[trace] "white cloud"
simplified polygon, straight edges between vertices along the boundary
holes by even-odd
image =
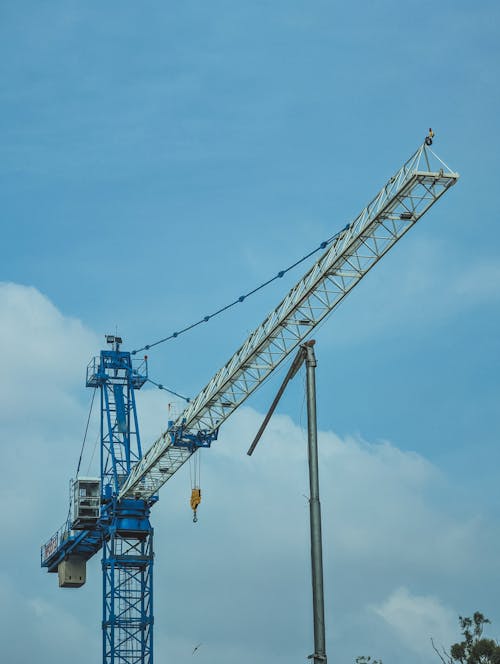
[[[21,417],[27,426],[36,419],[50,417],[56,403],[60,414],[75,414],[75,402],[69,392],[72,388],[84,386],[86,364],[97,347],[97,337],[78,320],[63,316],[51,302],[35,288],[9,283],[0,283],[0,346],[2,350],[2,380],[0,384],[0,398],[3,419],[16,421]]]
[[[76,466],[77,456],[83,435],[88,394],[84,386],[85,376],[84,369],[97,343],[96,336],[79,321],[62,315],[49,299],[34,288],[10,283],[0,283],[0,346],[3,350],[0,389],[1,450],[4,473],[0,487],[0,502],[6,506],[15,499],[16,508],[0,511],[0,524],[4,532],[15,532],[20,545],[36,533],[37,540],[49,536],[65,519],[68,481]],[[43,524],[48,530],[42,534]],[[24,556],[29,553],[23,548]]]
[[[10,574],[0,573],[0,604],[2,608],[2,654],[4,661],[26,664],[30,662],[58,662],[71,661],[77,664],[83,664],[91,660],[96,661],[99,654],[99,638],[89,630],[88,622],[77,611],[73,613],[66,610],[64,597],[48,599],[39,595],[34,595],[28,584],[23,582],[27,575],[25,571],[19,569],[15,579]]]
[[[183,468],[161,491],[159,504],[154,508],[157,659],[173,658],[180,664],[191,662],[191,645],[203,641],[202,661],[254,663],[257,650],[260,660],[287,661],[310,653],[311,644],[306,433],[287,416],[275,415],[253,458],[245,454],[263,415],[243,406],[228,420],[212,449],[201,452],[202,503],[197,526],[191,523],[189,469]],[[475,518],[465,505],[458,517],[447,506],[456,494],[444,475],[420,454],[402,451],[390,442],[372,443],[353,437],[341,438],[332,432],[319,431],[320,477],[324,532],[325,589],[329,646],[341,661],[352,661],[359,652],[361,632],[367,647],[375,641],[381,656],[397,630],[406,664],[419,664],[418,640],[427,630],[447,644],[446,619],[455,604],[482,608],[467,579],[474,570],[474,588],[486,588],[495,568],[500,533],[490,524]],[[2,569],[22,569],[14,586],[4,574],[0,581],[3,592],[0,613],[1,630],[23,639],[20,661],[66,662],[74,641],[90,640],[94,649],[100,637],[100,572],[98,558],[89,564],[86,587],[77,591],[59,591],[55,575],[46,575],[38,566],[39,546],[61,523],[67,513],[67,486],[79,454],[90,394],[82,385],[82,371],[96,345],[95,335],[80,323],[64,316],[39,291],[9,284],[0,287],[3,343],[8,346],[7,368],[9,385],[0,425],[4,466],[0,503],[16,507],[0,512],[0,526],[10,542],[2,550]],[[146,449],[167,423],[169,396],[162,392],[144,389],[138,396],[143,445]],[[38,390],[24,390],[29,382],[37,383]],[[409,587],[416,595],[398,589]],[[407,620],[413,627],[405,632]]]
[[[434,639],[437,644],[448,644],[452,643],[456,634],[456,612],[444,605],[437,597],[429,595],[425,596],[413,595],[404,587],[399,587],[384,601],[378,605],[373,605],[372,610],[379,616],[393,629],[396,636],[408,647],[421,656],[423,662],[427,661],[431,655],[430,637]]]

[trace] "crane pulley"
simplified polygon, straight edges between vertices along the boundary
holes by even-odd
[[[432,145],[435,134],[431,127],[430,129],[429,127],[428,135],[425,139],[425,145],[430,146]]]

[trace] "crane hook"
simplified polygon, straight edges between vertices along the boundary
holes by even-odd
[[[201,490],[198,486],[192,489],[190,504],[193,511],[193,521],[195,524],[198,520],[197,515],[197,509],[201,501]]]

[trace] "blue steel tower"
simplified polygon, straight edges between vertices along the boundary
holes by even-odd
[[[150,507],[157,499],[129,498],[118,500],[118,492],[133,466],[142,456],[134,391],[142,387],[147,377],[146,359],[139,370],[133,367],[130,353],[120,350],[121,338],[109,335],[106,340],[113,345],[112,350],[103,350],[88,367],[86,385],[100,389],[101,485],[101,508],[100,525],[102,533],[103,611],[103,664],[153,664],[153,531],[149,519]]]
[[[73,483],[72,511],[67,521],[42,548],[42,565],[47,567],[49,572],[58,572],[60,587],[79,587],[85,583],[87,561],[102,548],[103,607],[102,628],[102,664],[153,664],[153,530],[149,520],[150,508],[158,500],[155,495],[146,499],[134,495],[119,499],[120,488],[129,476],[131,469],[142,457],[135,398],[135,391],[141,388],[147,380],[147,358],[132,361],[130,352],[120,351],[121,338],[109,334],[106,339],[111,348],[103,351],[87,367],[86,385],[100,390],[100,478],[77,478]]]

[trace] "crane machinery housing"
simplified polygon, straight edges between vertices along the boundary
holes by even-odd
[[[41,564],[48,572],[57,573],[60,587],[81,587],[85,582],[87,561],[102,549],[102,664],[153,664],[153,530],[149,519],[152,506],[157,502],[159,490],[199,448],[208,448],[217,438],[220,426],[266,379],[274,370],[346,296],[378,261],[405,235],[438,199],[455,184],[459,177],[432,150],[428,138],[387,182],[367,206],[328,243],[323,243],[325,251],[278,305],[250,335],[228,361],[147,450],[143,453],[138,423],[135,394],[148,379],[147,358],[139,359],[131,352],[122,350],[122,339],[115,335],[107,335],[108,347],[87,366],[86,385],[100,391],[100,477],[78,477],[72,484],[72,509],[67,520],[41,548]]]

